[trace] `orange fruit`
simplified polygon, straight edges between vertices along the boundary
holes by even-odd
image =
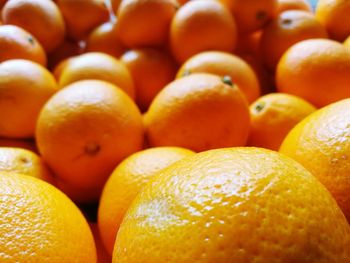
[[[90,32],[96,27],[104,22],[108,21],[109,17],[109,11],[104,0],[57,0],[56,2],[65,20],[66,27],[68,35],[75,40],[79,40],[87,37]]]
[[[93,234],[96,247],[97,255],[97,263],[111,263],[111,257],[106,250],[102,242],[98,228],[98,227],[97,223],[90,223],[90,228]]]
[[[30,34],[26,31],[17,26],[11,25],[0,25],[0,62],[7,60],[14,59],[24,59],[33,61],[38,63],[46,67],[46,55],[40,43]]]
[[[297,10],[290,10],[281,13],[267,25],[263,31],[260,44],[261,52],[264,63],[270,70],[274,70],[283,54],[286,52],[289,47],[303,40],[318,38],[328,38],[327,30],[315,19],[314,15],[309,12]]]
[[[162,262],[173,263],[186,263],[193,262],[202,263],[213,262],[218,263],[269,262],[328,263],[345,263],[350,261],[349,243],[350,239],[350,228],[344,216],[333,198],[320,182],[298,163],[276,152],[257,148],[229,148],[209,151],[197,154],[180,161],[164,170],[142,190],[130,207],[119,230],[113,253],[113,263],[158,263]]]
[[[22,28],[31,33],[41,44],[46,51],[49,52],[56,48],[64,39],[65,31],[65,26],[63,18],[57,6],[53,1],[41,0],[8,0],[2,11],[2,21],[6,24],[11,24]]]
[[[35,141],[31,139],[14,139],[4,138],[0,138],[0,147],[4,147],[19,148],[29,150],[35,153],[38,153],[36,146]]]
[[[227,6],[232,13],[236,21],[238,30],[241,33],[251,33],[257,30],[262,29],[275,14],[277,6],[277,0],[218,0]]]
[[[0,242],[1,246],[0,261],[4,263],[17,262],[78,262],[82,263],[91,262],[96,262],[96,251],[92,234],[85,219],[77,207],[61,192],[51,185],[32,177],[13,173],[8,173],[0,172],[0,220],[2,223],[0,230]]]
[[[273,150],[278,150],[283,140],[290,130],[298,123],[307,116],[316,110],[315,107],[306,101],[298,97],[292,95],[281,93],[271,93],[261,97],[250,105],[251,127],[250,133],[247,145],[267,148]]]
[[[306,0],[277,0],[277,12],[275,13],[279,14],[285,11],[290,10],[299,10],[306,11],[311,13],[312,11],[312,9],[310,3]]]
[[[141,110],[147,110],[150,104],[159,91],[165,87],[169,83],[174,80],[177,70],[177,66],[172,57],[162,50],[150,48],[141,48],[139,49],[129,50],[120,58],[121,62],[127,67],[135,83],[136,101]]]
[[[277,67],[276,79],[278,91],[296,95],[307,100],[317,107],[321,107],[331,103],[350,96],[350,50],[339,43],[331,40],[323,39],[312,39],[299,42],[291,47],[282,57]]]
[[[37,63],[25,60],[8,60],[0,64],[0,137],[17,138],[30,138],[34,136],[35,125],[41,108],[44,104],[58,89],[56,81],[49,71]]]
[[[56,65],[52,71],[52,73],[56,80],[59,81],[59,80],[61,76],[63,71],[68,64],[68,63],[74,59],[74,57],[69,57],[65,59],[64,59],[59,63]]]
[[[214,50],[231,52],[235,48],[237,36],[235,21],[227,8],[218,2],[209,0],[197,0],[195,1],[191,1],[182,6],[177,12],[174,17],[171,24],[170,39],[171,49],[178,62],[182,63],[194,55],[200,52],[210,50]]]
[[[36,130],[37,145],[44,160],[57,176],[59,186],[66,190],[75,201],[86,202],[98,200],[99,195],[106,180],[118,163],[132,153],[142,149],[143,141],[143,128],[141,114],[132,100],[122,90],[107,82],[96,80],[86,80],[73,83],[56,93],[43,107],[38,120]]]
[[[245,145],[248,135],[250,126],[248,106],[246,99],[240,89],[230,83],[227,80],[214,75],[203,73],[198,73],[176,80],[165,87],[155,98],[144,116],[144,120],[146,131],[146,135],[150,146],[177,146],[187,148],[197,152],[209,149]]]
[[[327,30],[331,38],[340,41],[344,41],[350,34],[350,20],[349,16],[350,10],[350,2],[347,0],[319,0],[317,4],[315,14],[317,19]]]
[[[347,47],[350,47],[350,34],[349,37],[344,41],[344,45]]]
[[[228,53],[217,51],[206,51],[208,52],[203,52],[196,55],[187,60],[181,67],[177,74],[177,79],[184,76],[195,73],[209,73],[217,75],[222,77],[229,76],[234,83],[238,86],[247,98],[248,102],[252,102],[259,97],[260,91],[259,83],[255,74],[251,67],[243,60],[237,56]]]
[[[260,57],[260,43],[262,34],[262,30],[259,30],[252,33],[240,34],[239,33],[237,45],[236,49],[234,53],[237,54],[247,53],[250,54]]]
[[[348,179],[348,175],[350,170],[350,165],[348,161],[348,157],[350,152],[350,144],[348,140],[350,133],[350,120],[349,113],[350,99],[345,99],[325,107],[312,114],[293,128],[281,145],[280,152],[289,156],[299,162],[319,179],[326,187],[337,201],[349,221],[350,221],[350,183]]]
[[[168,38],[170,23],[177,9],[177,4],[176,0],[123,0],[120,5],[117,14],[118,19],[117,30],[119,36],[122,42],[128,47],[134,48],[148,46],[160,46],[166,43]]]
[[[89,52],[76,57],[70,60],[63,69],[60,76],[59,81],[59,85],[63,87],[80,80],[91,79],[104,80],[116,85],[126,92],[131,98],[134,98],[135,94],[133,81],[130,73],[126,66],[118,60],[111,56],[100,52]]]
[[[0,147],[0,172],[11,172],[26,175],[32,176],[45,181],[49,183],[54,184],[54,180],[53,176],[41,159],[38,155],[31,151],[25,149],[8,147]]]
[[[161,171],[171,165],[182,159],[195,154],[192,151],[178,147],[159,147],[144,150],[133,154],[121,162],[115,169],[105,185],[101,196],[98,214],[98,223],[102,239],[109,253],[112,255],[115,240],[119,227],[128,208],[137,195],[146,184]]]
[[[82,53],[83,49],[79,42],[74,41],[67,39],[65,39],[59,46],[48,55],[48,60],[49,68],[52,69],[56,67],[59,63],[66,59],[71,57],[76,56]]]
[[[121,42],[117,33],[116,28],[117,23],[110,21],[99,26],[92,31],[87,39],[85,51],[90,52],[102,52],[118,58],[124,53],[125,49],[124,45]]]

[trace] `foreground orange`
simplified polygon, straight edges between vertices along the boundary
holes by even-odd
[[[291,159],[272,151],[256,148],[230,148],[204,152],[184,159],[164,170],[142,190],[127,212],[118,234],[114,248],[113,263],[204,263],[285,262],[312,263],[350,263],[350,228],[344,216],[335,201],[321,183],[299,164]]]
[[[300,123],[288,134],[279,151],[293,158],[299,162],[310,171],[325,185],[335,198],[350,222],[350,183],[349,181],[350,165],[348,160],[350,152],[350,144],[349,140],[350,134],[350,99],[346,99],[330,105],[312,114]]]
[[[85,219],[77,207],[61,192],[54,187],[38,179],[28,176],[11,173],[6,173],[0,172],[0,219],[1,223],[0,234],[0,260],[2,263],[23,262],[44,262],[57,263],[61,262],[96,263],[96,251],[92,234]]]

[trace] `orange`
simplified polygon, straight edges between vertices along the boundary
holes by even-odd
[[[251,33],[257,30],[262,29],[275,14],[277,10],[277,0],[218,0],[227,6],[234,16],[237,23],[237,28],[240,33]]]
[[[56,2],[65,20],[67,30],[70,37],[76,40],[79,40],[84,38],[96,27],[104,22],[108,21],[109,17],[109,11],[106,5],[105,0],[57,0]]]
[[[325,26],[331,38],[340,41],[344,41],[350,34],[350,20],[349,16],[350,10],[350,2],[347,0],[319,0],[317,4],[315,13],[318,20],[321,24]]]
[[[32,176],[45,181],[49,183],[54,184],[54,180],[53,176],[41,159],[38,155],[31,151],[25,149],[8,147],[0,147],[0,172],[11,172],[26,175]]]
[[[257,148],[229,148],[200,153],[180,161],[164,170],[142,190],[130,207],[119,230],[113,253],[113,263],[158,263],[162,262],[173,263],[188,263],[192,262],[203,263],[213,262],[218,263],[236,263],[253,262],[344,263],[350,262],[349,244],[350,240],[350,228],[344,216],[333,198],[320,182],[298,163],[276,152]]]
[[[263,31],[260,44],[261,52],[264,63],[270,70],[274,70],[283,54],[286,52],[289,47],[303,40],[318,38],[328,38],[327,30],[315,19],[314,15],[309,12],[297,10],[290,10],[281,13],[267,25]]]
[[[156,148],[152,148],[138,152],[130,156],[121,162],[113,172],[104,187],[100,201],[98,216],[98,223],[102,239],[109,253],[112,255],[115,240],[119,227],[128,208],[137,195],[146,184],[150,180],[157,175],[160,171],[182,159],[195,154],[191,151],[183,148],[175,147],[160,147]]]
[[[57,176],[59,186],[66,190],[75,201],[86,202],[98,200],[99,195],[105,182],[117,164],[123,159],[132,153],[141,150],[143,143],[143,128],[141,114],[132,100],[122,90],[107,82],[96,80],[87,80],[74,83],[57,92],[43,107],[38,120],[36,130],[37,145],[44,160]]]
[[[315,107],[306,101],[298,97],[292,95],[281,93],[271,93],[261,97],[250,105],[251,127],[248,145],[267,148],[273,150],[278,150],[283,140],[290,130],[298,123],[307,116],[316,110]]]
[[[176,0],[123,0],[120,5],[117,13],[118,21],[117,28],[118,34],[122,42],[128,47],[134,48],[148,46],[158,46],[166,44],[168,38],[170,23],[177,9],[177,4]]]
[[[276,13],[278,14],[288,10],[301,10],[306,11],[311,13],[312,11],[312,9],[309,2],[306,0],[277,0],[277,11]]]
[[[240,34],[239,33],[237,45],[236,49],[234,53],[237,54],[247,53],[250,54],[260,57],[260,43],[262,34],[262,30],[259,30],[252,33]]]
[[[238,57],[234,55],[228,53],[216,51],[206,51],[208,52],[203,52],[196,55],[187,60],[181,67],[177,74],[177,78],[179,78],[190,74],[197,73],[209,73],[217,75],[222,77],[229,76],[233,82],[235,84],[239,87],[246,97],[249,102],[252,102],[259,97],[260,92],[260,88],[259,83],[255,74],[251,67],[245,61]]]
[[[123,64],[127,67],[130,72],[135,84],[136,99],[137,103],[141,110],[145,111],[159,91],[165,87],[169,83],[174,80],[177,70],[177,66],[172,57],[162,50],[150,48],[139,48],[141,49],[128,50],[120,59]]]
[[[209,149],[245,145],[248,135],[250,124],[248,106],[247,102],[242,92],[226,78],[221,78],[214,75],[203,73],[198,73],[177,80],[169,84],[156,96],[144,117],[147,138],[150,146],[177,146],[186,148],[197,152]]]
[[[71,57],[76,56],[82,53],[83,49],[79,42],[74,41],[67,39],[65,39],[59,46],[48,55],[48,60],[49,68],[52,69],[58,65],[61,62],[66,59]]]
[[[96,262],[96,251],[92,234],[86,221],[81,213],[71,200],[53,186],[33,177],[11,173],[0,172],[0,220],[2,223],[0,230],[0,242],[1,246],[0,261],[4,263],[21,262],[50,262],[54,263],[65,262],[78,262],[76,263]]]
[[[19,138],[30,138],[34,136],[35,125],[41,108],[44,104],[58,89],[56,81],[49,71],[37,63],[25,60],[10,60],[0,63],[0,137]]]
[[[303,40],[292,46],[282,57],[277,67],[276,80],[278,91],[293,94],[305,99],[319,108],[328,104],[350,96],[350,50],[339,43],[331,40],[321,39]]]
[[[350,221],[350,183],[348,177],[350,169],[348,158],[350,151],[350,144],[348,139],[350,135],[350,120],[349,113],[350,99],[345,99],[323,108],[312,114],[294,127],[285,139],[279,151],[289,156],[298,161],[323,183],[337,201],[349,221]]]
[[[76,57],[70,60],[69,61],[62,71],[59,80],[59,85],[63,87],[80,80],[91,79],[95,79],[107,81],[111,83],[116,85],[126,92],[131,98],[134,98],[135,94],[133,81],[130,73],[125,65],[118,60],[111,56],[100,52],[89,52]]]
[[[124,53],[125,49],[124,45],[121,42],[117,34],[116,27],[117,23],[109,21],[99,26],[92,31],[87,39],[85,51],[90,52],[103,52],[112,56],[118,58]]]
[[[106,250],[102,242],[98,228],[98,225],[95,223],[90,223],[90,228],[93,234],[95,242],[97,253],[97,263],[111,263],[111,257]]]
[[[7,60],[14,59],[24,59],[33,61],[38,63],[46,67],[46,55],[40,43],[30,34],[26,31],[17,26],[9,25],[0,25],[0,62]]]
[[[59,81],[59,80],[61,76],[63,71],[68,64],[68,63],[74,59],[74,57],[69,57],[65,59],[64,59],[59,63],[56,65],[52,71],[52,73],[56,80]]]
[[[59,9],[53,1],[41,0],[9,0],[4,7],[2,11],[2,20],[4,24],[10,24],[18,26],[29,32],[36,37],[46,51],[49,52],[56,48],[64,39],[65,31],[65,26],[64,21]]]
[[[19,148],[29,150],[35,153],[38,153],[36,146],[35,141],[31,139],[14,139],[4,138],[0,138],[0,147],[4,147]]]
[[[174,17],[171,24],[170,39],[171,50],[178,62],[182,63],[194,55],[203,51],[212,50],[225,51],[230,52],[234,50],[237,38],[236,25],[234,20],[227,8],[218,2],[210,0],[198,0],[194,1],[191,1],[182,6],[177,12]]]
[[[349,37],[344,41],[344,45],[348,47],[350,47],[350,34]]]

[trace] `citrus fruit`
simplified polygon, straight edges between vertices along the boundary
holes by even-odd
[[[271,70],[275,70],[276,67],[282,55],[293,45],[303,40],[318,38],[328,38],[327,30],[315,19],[314,15],[309,12],[297,10],[290,10],[281,13],[264,28],[260,44],[261,52],[264,63]]]
[[[276,13],[278,14],[288,10],[301,10],[306,11],[311,13],[312,11],[312,9],[310,3],[306,0],[278,0],[277,3],[277,11]]]
[[[106,250],[102,242],[98,228],[98,227],[97,223],[89,223],[90,227],[91,230],[93,234],[96,247],[97,255],[97,263],[111,263],[111,257]]]
[[[350,197],[349,193],[350,185],[348,178],[350,167],[348,160],[350,149],[350,142],[347,140],[350,135],[350,122],[349,113],[350,99],[345,99],[325,107],[312,114],[293,128],[281,145],[280,152],[293,158],[299,162],[319,179],[331,193],[337,201],[346,216],[350,221]]]
[[[64,68],[61,73],[59,80],[59,85],[63,87],[80,80],[91,79],[96,79],[106,81],[116,85],[122,89],[132,98],[134,98],[135,94],[133,81],[129,71],[125,65],[115,58],[109,55],[99,52],[88,52],[90,53],[85,53],[70,60]]]
[[[229,53],[217,51],[207,51],[198,54],[192,57],[185,62],[181,67],[177,74],[177,78],[183,77],[195,73],[208,73],[217,75],[222,77],[229,76],[234,83],[239,87],[246,97],[249,102],[252,102],[259,97],[260,91],[259,83],[254,72],[248,63],[247,63],[239,57]]]
[[[133,202],[126,215],[119,230],[113,253],[113,263],[156,263],[160,262],[175,263],[199,262],[233,263],[254,262],[343,263],[349,262],[350,258],[349,244],[350,240],[350,228],[343,214],[330,194],[319,181],[298,163],[276,152],[257,148],[230,148],[209,151],[197,154],[180,161],[164,170],[153,180],[147,184]]]
[[[316,110],[314,106],[302,99],[293,95],[281,93],[271,93],[261,97],[250,105],[251,127],[250,133],[247,145],[267,148],[273,150],[278,150],[283,140],[290,130],[298,123],[307,116]]]
[[[96,263],[96,251],[92,234],[85,219],[77,207],[61,192],[53,186],[33,177],[11,173],[0,172],[0,220],[2,223],[0,230],[0,242],[1,246],[0,261],[4,263],[21,262],[50,262],[54,263],[63,262],[87,262]]]
[[[120,61],[127,67],[130,72],[135,84],[136,101],[140,109],[146,111],[150,104],[159,91],[165,87],[169,83],[174,80],[177,69],[177,65],[170,55],[160,49],[148,48],[138,48],[140,49],[129,50],[121,56]]]
[[[44,160],[57,176],[59,186],[67,189],[67,193],[76,201],[84,202],[96,201],[106,180],[118,163],[132,153],[141,150],[143,143],[143,128],[141,115],[137,107],[127,94],[114,85],[107,82],[95,80],[86,80],[73,83],[56,93],[43,107],[38,120],[36,130],[37,145]]]
[[[317,107],[321,107],[333,102],[346,98],[350,96],[350,50],[341,44],[335,41],[324,39],[313,39],[302,41],[292,46],[282,57],[277,66],[276,81],[278,91],[295,95],[300,97],[308,101]]]
[[[182,63],[197,53],[208,50],[217,50],[230,52],[234,50],[236,43],[237,36],[236,29],[236,25],[234,20],[227,8],[218,2],[209,0],[198,0],[194,1],[190,1],[181,7],[176,13],[171,23],[170,38],[171,49],[178,62]]]
[[[160,171],[182,159],[194,154],[192,151],[178,147],[158,147],[144,150],[133,154],[121,162],[115,169],[105,185],[101,196],[98,214],[98,223],[102,239],[109,253],[112,255],[115,240],[119,227],[128,208],[137,195],[150,179],[157,175]]]
[[[63,41],[65,33],[65,26],[63,18],[59,9],[53,1],[41,0],[8,0],[2,11],[2,21],[6,24],[12,24],[20,27],[31,33],[41,44],[48,53],[54,49]]]
[[[41,108],[44,104],[58,89],[56,81],[50,72],[37,63],[26,60],[15,59],[17,60],[10,60],[0,63],[0,137],[19,138],[30,138],[34,136],[35,125]]]
[[[198,73],[177,80],[167,85],[155,98],[151,104],[149,109],[144,116],[144,120],[147,138],[150,146],[177,146],[182,147],[196,151],[201,151],[214,148],[245,145],[247,139],[250,126],[248,104],[241,90],[224,78],[213,75],[204,73]]]
[[[350,34],[349,37],[344,41],[344,45],[347,47],[350,47]]]

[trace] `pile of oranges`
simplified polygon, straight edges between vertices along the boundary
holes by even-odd
[[[350,0],[319,0],[314,9],[307,0],[0,0],[0,262],[101,263],[235,263],[251,262],[272,263],[350,263]]]

